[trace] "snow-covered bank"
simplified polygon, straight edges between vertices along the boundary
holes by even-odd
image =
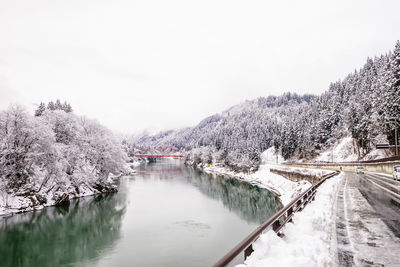
[[[115,192],[117,188],[114,179],[123,173],[130,173],[131,171],[127,165],[127,157],[120,144],[109,130],[94,120],[75,115],[71,109],[65,109],[59,103],[57,108],[49,104],[48,109],[42,102],[41,109],[36,111],[34,116],[30,115],[26,110],[19,106],[12,106],[8,109],[0,112],[0,215],[10,214],[38,209],[48,206],[68,203],[70,199],[106,192]]]
[[[332,173],[335,172],[331,170],[319,169],[315,169],[298,167],[294,167],[286,165],[276,165],[272,167],[270,167],[277,170],[289,172],[296,173],[304,175],[315,176],[320,178],[321,177]]]
[[[338,186],[341,179],[343,179],[343,173],[326,181],[319,187],[314,201],[309,204],[303,211],[294,215],[293,219],[293,223],[286,224],[282,231],[284,238],[278,237],[275,232],[269,231],[263,234],[253,245],[254,252],[246,260],[244,264],[238,266],[242,267],[247,266],[331,266],[336,265],[336,245],[335,216],[336,211],[335,202]]]
[[[110,173],[107,179],[100,184],[91,185],[86,182],[81,184],[77,190],[71,190],[72,185],[63,185],[70,190],[67,190],[54,192],[50,186],[44,186],[39,193],[19,194],[20,195],[12,194],[8,194],[4,192],[0,192],[0,219],[3,217],[11,216],[18,213],[26,212],[44,209],[42,208],[62,204],[60,201],[64,196],[64,203],[73,199],[96,195],[104,193],[108,193],[117,192],[119,180],[123,175],[133,175],[137,172],[133,168],[141,164],[134,161],[134,163],[127,163],[124,169],[126,171],[115,175]],[[47,191],[47,194],[42,193]]]
[[[266,189],[276,194],[280,199],[283,205],[287,205],[294,198],[310,187],[311,183],[307,181],[293,182],[287,179],[282,176],[270,172],[270,168],[275,166],[274,165],[264,164],[260,166],[259,170],[253,173],[234,172],[224,167],[214,165],[204,166],[202,168],[205,172],[218,174],[225,175],[239,179],[250,183]]]
[[[205,172],[226,175],[249,182],[249,183],[257,185],[262,188],[265,188],[273,192],[280,197],[280,199],[283,205],[287,205],[293,199],[311,186],[311,182],[305,181],[293,182],[279,175],[270,172],[270,168],[283,168],[286,170],[291,170],[305,173],[317,176],[321,176],[330,173],[331,171],[317,169],[295,168],[297,167],[284,166],[275,164],[277,158],[279,163],[282,159],[280,156],[276,157],[274,150],[272,148],[267,150],[261,155],[262,163],[257,171],[253,173],[235,172],[225,167],[215,164],[204,165],[199,163],[198,167],[202,168]]]
[[[86,183],[81,185],[78,190],[75,191],[69,190],[53,192],[51,188],[45,187],[41,192],[36,194],[32,193],[19,195],[3,193],[0,193],[0,218],[19,213],[43,209],[45,207],[68,203],[69,200],[94,195],[104,193],[116,192],[117,190],[116,180],[121,176],[119,175],[114,177],[110,174],[110,178],[105,182],[95,188]],[[46,195],[42,192],[47,192],[49,189],[49,191]]]

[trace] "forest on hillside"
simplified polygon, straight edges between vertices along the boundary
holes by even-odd
[[[280,96],[273,96],[263,97],[237,105],[220,114],[216,114],[205,119],[194,127],[162,132],[155,135],[145,135],[133,142],[132,147],[142,147],[152,145],[170,145],[187,151],[187,160],[196,163],[209,163],[217,161],[235,170],[256,170],[260,163],[260,154],[271,146],[275,147],[285,159],[310,159],[343,137],[350,136],[355,139],[355,147],[361,159],[372,150],[377,142],[387,142],[394,145],[396,127],[400,131],[400,42],[397,41],[394,50],[375,58],[367,58],[366,62],[362,68],[349,74],[342,80],[332,82],[326,92],[318,96],[287,93]]]

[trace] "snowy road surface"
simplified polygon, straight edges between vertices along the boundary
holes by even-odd
[[[398,206],[391,200],[390,193],[382,189],[369,181],[370,174],[356,174],[353,172],[346,172],[340,184],[336,202],[337,208],[336,219],[337,249],[339,265],[344,266],[399,266],[400,239],[398,233],[398,228],[400,224],[400,211]]]

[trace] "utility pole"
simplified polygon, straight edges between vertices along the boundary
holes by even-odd
[[[397,122],[396,120],[395,133],[395,155],[398,156],[398,143],[397,128]]]
[[[362,153],[361,157],[363,157],[364,153],[364,135],[363,131],[361,135],[362,139]]]
[[[395,123],[395,155],[398,156],[398,136],[397,136],[398,118],[395,117],[394,119]],[[393,108],[395,109],[395,114],[399,114],[399,107],[397,105]]]
[[[363,157],[365,153],[364,148],[364,135],[362,138],[362,155]]]

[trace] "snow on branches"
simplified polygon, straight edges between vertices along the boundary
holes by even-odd
[[[120,174],[125,169],[126,155],[123,151],[119,142],[115,140],[111,132],[97,122],[60,109],[46,109],[38,116],[30,116],[21,106],[13,106],[6,110],[0,112],[0,189],[2,195],[7,194],[13,196],[22,196],[31,198],[33,205],[57,201],[57,197],[66,194],[70,197],[74,197],[91,193],[115,190],[115,187],[108,178],[110,174]],[[0,207],[2,202],[0,198]]]

